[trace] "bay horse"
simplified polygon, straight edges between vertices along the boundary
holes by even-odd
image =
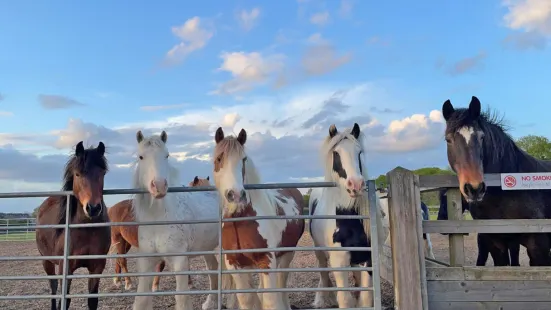
[[[489,256],[491,255],[495,265],[497,263],[501,263],[505,266],[520,266],[519,255],[520,257],[520,243],[515,240],[508,240],[504,239],[505,243],[497,244],[506,247],[500,249],[497,245],[493,243],[491,234],[483,234],[478,233],[477,236],[478,254],[476,266],[485,266]],[[447,189],[443,189],[439,191],[440,205],[437,220],[448,220],[447,201]],[[462,195],[462,211],[463,213],[469,209],[468,204]],[[443,235],[448,235],[447,233],[443,233]]]
[[[169,187],[179,186],[179,171],[169,163],[169,153],[166,143],[168,138],[166,132],[145,138],[140,130],[136,135],[138,153],[133,180],[134,188],[146,189],[148,193],[134,195],[132,204],[136,222],[153,221],[198,220],[208,220],[219,219],[219,195],[214,192],[175,192],[167,193]],[[219,228],[218,223],[203,223],[199,224],[151,225],[139,227],[138,232],[139,251],[143,253],[165,253],[205,251],[212,251],[218,246]],[[169,256],[165,257],[141,257],[137,259],[139,273],[152,272],[156,265],[162,260],[168,263],[173,272],[189,271],[189,260],[192,256]],[[153,310],[153,296],[136,296],[133,305],[133,310]],[[177,310],[192,309],[192,304],[189,295],[175,295]],[[153,280],[152,276],[139,277],[137,292],[151,292]],[[175,275],[177,291],[185,291],[189,289],[189,275]],[[217,293],[208,294],[207,300],[202,305],[202,309],[213,309],[218,307]],[[218,270],[218,262],[214,254],[203,255],[208,270]],[[210,290],[218,290],[218,274],[209,274]]]
[[[111,247],[116,249],[118,254],[126,254],[132,247],[139,248],[138,237],[138,226],[111,226]],[[134,222],[135,220],[134,214],[132,210],[132,199],[128,199],[119,202],[108,209],[109,218],[111,222]],[[115,268],[115,273],[120,274],[122,269],[123,273],[128,273],[127,260],[124,256],[116,259]],[[189,182],[189,186],[210,186],[209,177],[203,179],[199,178],[196,176],[193,181]],[[155,275],[152,287],[152,291],[154,292],[158,290],[160,277]],[[132,282],[130,276],[125,276],[125,290],[130,290],[132,287]],[[156,267],[156,272],[162,272],[165,267],[165,262],[163,259]],[[119,276],[115,276],[113,280],[116,287],[121,287],[121,281]],[[188,283],[191,287],[192,284],[191,277],[190,275]]]
[[[354,123],[352,128],[339,132],[334,124],[329,127],[329,134],[324,140],[320,150],[324,167],[325,182],[336,182],[337,187],[329,188],[317,188],[312,191],[310,197],[309,208],[311,215],[359,215],[362,208],[368,209],[369,203],[365,187],[365,183],[368,178],[363,156],[365,151],[362,143],[363,135],[358,124]],[[310,233],[316,247],[371,247],[371,239],[370,230],[364,231],[363,220],[357,219],[310,219]],[[329,264],[332,268],[354,267],[370,267],[372,263],[371,251],[315,251],[319,268],[327,268]],[[330,308],[337,304],[340,308],[373,307],[373,298],[372,291],[360,291],[359,299],[355,299],[350,291],[338,291],[336,302],[333,292],[316,292],[313,308]],[[357,286],[368,287],[372,285],[371,271],[354,271],[353,275]],[[337,288],[349,288],[348,272],[336,271],[333,273]],[[371,219],[378,218],[378,222],[373,224],[377,226],[379,245],[385,240],[380,202],[377,195],[378,210],[381,212],[380,216],[370,215]],[[328,271],[322,271],[320,275],[319,288],[332,286]]]
[[[246,152],[245,145],[247,138],[247,133],[243,128],[237,136],[225,136],[221,127],[215,131],[214,168],[213,179],[218,192],[222,199],[221,205],[224,218],[238,218],[256,216],[268,216],[301,215],[304,207],[304,201],[299,189],[293,188],[274,190],[269,189],[253,190],[246,190],[243,184],[253,184],[262,183],[250,154]],[[251,220],[223,223],[222,246],[223,250],[257,249],[283,247],[295,247],[304,232],[304,219],[273,219],[271,220]],[[223,266],[229,270],[234,270],[252,268],[259,269],[288,268],[294,256],[294,251],[287,252],[270,252],[225,254]],[[273,292],[256,294],[236,293],[239,309],[268,309],[287,310],[291,308],[287,293]],[[287,287],[288,271],[277,273],[259,273],[260,282],[259,287],[268,289],[283,288]],[[252,275],[247,273],[234,273],[229,277],[225,277],[223,286],[228,288],[251,289]]]
[[[551,190],[503,190],[499,187],[487,187],[484,181],[484,173],[516,173],[547,172],[551,171],[551,161],[538,160],[528,154],[515,144],[514,140],[508,134],[501,120],[489,110],[481,113],[481,104],[478,98],[473,96],[468,108],[461,108],[455,109],[449,100],[445,101],[442,107],[442,113],[446,123],[445,138],[447,145],[448,160],[451,168],[456,172],[459,182],[459,189],[462,195],[469,204],[471,214],[474,219],[547,219],[551,218]],[[524,234],[492,234],[487,236],[497,248],[506,249],[509,242],[518,242],[527,248],[531,266],[551,266],[550,243],[549,234],[542,233]],[[502,259],[498,259],[497,266],[504,266],[507,262]]]
[[[377,194],[380,201],[381,206],[383,215],[383,223],[386,239],[384,244],[390,246],[390,229],[388,203],[388,198],[381,196],[388,194],[381,188],[377,189]],[[435,260],[432,243],[429,234],[423,233],[424,247],[424,256]],[[428,208],[422,200],[420,206],[421,215],[423,220],[430,220],[430,214]]]
[[[39,208],[37,218],[37,225],[50,225],[65,224],[69,215],[69,224],[92,223],[104,223],[109,221],[103,197],[104,177],[108,170],[108,165],[105,156],[105,145],[100,141],[98,147],[85,149],[81,140],[76,146],[75,152],[69,159],[65,166],[62,190],[73,192],[68,201],[66,196],[47,197]],[[110,227],[88,227],[69,230],[69,255],[105,255],[109,252],[110,244]],[[42,256],[64,256],[64,240],[66,232],[64,228],[37,228],[36,233],[36,241],[38,250]],[[68,275],[72,275],[78,268],[86,268],[90,274],[102,274],[106,265],[106,258],[101,259],[72,259],[68,261]],[[64,274],[64,260],[43,260],[43,267],[47,275],[56,275],[56,265],[58,265],[58,275]],[[89,294],[98,294],[100,278],[89,278],[88,282]],[[98,297],[89,297],[88,302],[88,309],[98,309]],[[52,295],[56,295],[58,284],[57,278],[49,280]],[[56,310],[56,300],[51,298],[51,309]],[[67,279],[67,292],[69,295],[71,284],[71,279]],[[66,309],[69,309],[71,299],[66,299]],[[66,214],[67,207],[68,202],[70,214]],[[57,308],[61,309],[61,300]]]

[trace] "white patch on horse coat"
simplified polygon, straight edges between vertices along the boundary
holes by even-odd
[[[467,144],[467,146],[470,142],[474,133],[474,128],[470,126],[464,126],[458,130],[458,132],[465,140]]]

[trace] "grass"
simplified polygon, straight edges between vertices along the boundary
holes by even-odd
[[[24,233],[17,232],[19,233],[14,233],[4,234],[0,235],[0,241],[30,241],[35,240],[35,232],[22,232]]]

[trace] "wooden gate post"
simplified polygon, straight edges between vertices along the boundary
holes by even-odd
[[[463,266],[465,262],[464,243],[464,238],[463,234],[449,234],[449,249],[450,265],[453,267],[459,267]],[[446,194],[447,196],[447,202],[448,220],[462,220],[463,216],[461,194],[459,190],[454,188],[449,188]]]
[[[387,180],[390,188],[388,201],[389,205],[391,238],[391,244],[393,267],[395,298],[395,310],[412,310],[427,309],[423,307],[422,294],[420,256],[424,257],[424,253],[420,253],[419,236],[418,231],[418,210],[420,207],[420,201],[418,193],[419,189],[418,182],[415,182],[415,177],[414,172],[399,167],[394,169],[387,174]]]

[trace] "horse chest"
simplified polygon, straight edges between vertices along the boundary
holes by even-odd
[[[370,247],[370,241],[364,229],[362,220],[358,219],[335,219],[336,227],[332,240],[334,244],[339,243],[343,247]],[[371,262],[371,253],[368,251],[350,251],[350,265],[356,265],[368,262],[369,266]],[[352,209],[336,208],[336,215],[359,215],[356,210]]]
[[[222,231],[222,246],[224,250],[258,249],[264,248],[268,247],[267,239],[262,236],[259,231],[259,225],[257,221],[243,221],[241,222],[225,222]],[[272,255],[272,253],[266,252],[261,252],[259,253],[244,253],[226,254],[226,258],[231,265],[240,268],[251,267],[255,267],[260,269],[269,268]]]

